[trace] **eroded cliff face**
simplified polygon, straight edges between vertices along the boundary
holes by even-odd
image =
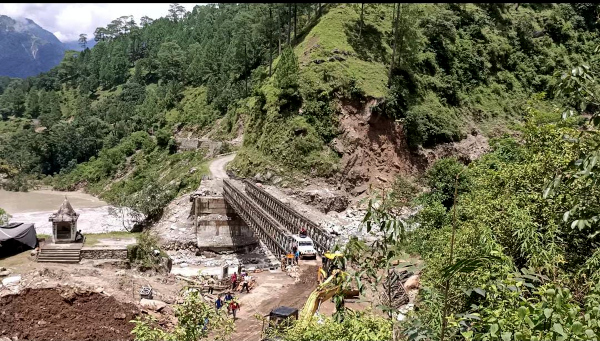
[[[375,98],[364,102],[352,102],[345,100],[340,101],[338,107],[340,114],[339,121],[342,134],[332,141],[330,146],[341,155],[340,173],[336,179],[343,188],[354,195],[358,195],[366,191],[369,185],[376,187],[387,187],[391,185],[397,175],[416,175],[424,171],[436,160],[443,157],[454,156],[467,163],[479,157],[489,149],[487,138],[475,132],[471,134],[465,139],[459,142],[442,144],[430,149],[420,148],[410,148],[401,122],[373,113],[372,108],[379,104]]]
[[[14,77],[23,77],[33,76],[48,71],[53,67],[59,64],[64,55],[65,47],[53,34],[45,30],[30,19],[14,19],[0,14],[0,75]]]

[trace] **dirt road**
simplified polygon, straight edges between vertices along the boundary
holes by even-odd
[[[210,172],[213,179],[228,179],[229,177],[226,172],[225,169],[226,164],[233,160],[237,154],[233,153],[234,154],[223,156],[225,157],[218,158],[212,161],[209,167]]]
[[[262,322],[254,317],[255,314],[265,316],[274,308],[281,306],[286,306],[301,309],[309,295],[317,286],[316,276],[319,260],[300,260],[300,266],[301,272],[300,277],[300,281],[296,282],[290,277],[283,273],[275,274],[266,274],[260,278],[260,284],[248,294],[236,294],[240,296],[241,308],[236,319],[235,326],[236,328],[231,340],[259,341],[261,339],[262,327]]]

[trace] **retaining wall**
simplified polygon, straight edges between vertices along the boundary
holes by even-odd
[[[83,247],[80,254],[82,259],[127,259],[128,254],[127,247],[119,247],[103,248],[87,247]]]

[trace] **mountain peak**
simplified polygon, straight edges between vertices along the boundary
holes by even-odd
[[[60,63],[64,55],[65,47],[55,35],[44,29],[31,19],[22,17],[14,18],[4,15],[0,15],[0,75],[22,78],[39,74],[39,73],[48,71],[53,67]]]

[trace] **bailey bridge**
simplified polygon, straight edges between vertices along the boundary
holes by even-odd
[[[264,243],[274,256],[279,256],[291,252],[293,242],[292,235],[305,228],[309,236],[313,240],[315,249],[321,254],[333,247],[333,237],[319,226],[279,200],[262,188],[247,180],[222,179],[223,196],[192,196],[194,214],[199,217],[217,214],[220,218],[196,220],[196,235],[199,248],[212,250],[219,249],[234,249],[239,250],[257,243],[257,239]]]

